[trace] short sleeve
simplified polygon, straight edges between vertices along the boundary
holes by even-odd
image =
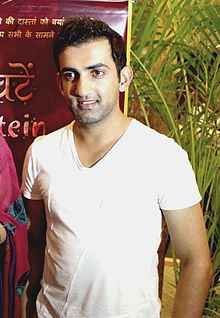
[[[201,196],[197,184],[194,172],[191,165],[186,152],[178,145],[173,141],[172,141],[169,146],[166,153],[162,159],[163,160],[162,169],[160,170],[161,176],[161,186],[159,192],[159,199],[158,199],[160,208],[164,210],[173,210],[186,208],[195,205],[201,201]]]
[[[41,200],[42,198],[37,184],[38,172],[38,163],[37,158],[38,157],[33,154],[34,150],[34,142],[29,148],[26,154],[23,167],[22,177],[22,181],[21,190],[23,194],[23,196],[29,199],[36,200]]]

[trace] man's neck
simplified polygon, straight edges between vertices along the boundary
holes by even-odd
[[[127,117],[121,112],[113,119],[109,118],[98,123],[93,125],[83,126],[76,122],[75,121],[73,129],[74,131],[74,138],[77,151],[80,160],[82,164],[87,167],[90,167],[94,165],[106,155],[117,142],[127,129],[130,123],[131,119]]]

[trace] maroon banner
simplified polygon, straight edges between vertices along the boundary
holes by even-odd
[[[126,30],[128,11],[128,1],[106,1],[80,0],[76,1],[72,0],[64,1],[50,0],[38,1],[34,0],[30,1],[21,1],[5,0],[0,2],[0,131],[6,139],[13,153],[18,174],[20,180],[24,156],[28,147],[36,136],[48,133],[72,121],[73,117],[58,90],[56,83],[56,70],[53,61],[51,46],[65,19],[72,15],[85,15],[104,20],[122,36],[126,37]]]

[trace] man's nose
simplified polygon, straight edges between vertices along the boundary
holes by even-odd
[[[90,81],[86,78],[82,76],[80,76],[77,80],[75,84],[75,92],[74,92],[76,96],[86,96],[90,94],[92,90],[92,85],[91,81]]]

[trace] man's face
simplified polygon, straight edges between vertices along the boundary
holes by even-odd
[[[116,67],[112,57],[110,44],[107,39],[102,39],[82,44],[78,46],[71,46],[64,49],[60,55],[60,88],[63,95],[69,102],[72,110],[77,121],[84,125],[89,125],[97,123],[101,121],[119,109],[119,90],[120,86]]]

